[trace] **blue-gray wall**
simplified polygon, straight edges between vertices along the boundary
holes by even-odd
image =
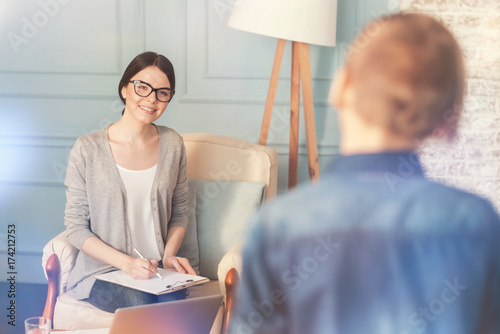
[[[0,276],[7,272],[7,225],[16,225],[16,269],[18,282],[45,282],[41,266],[41,251],[46,242],[64,229],[63,220],[65,199],[64,176],[69,150],[78,136],[102,128],[120,118],[122,107],[117,96],[117,85],[122,72],[130,60],[141,51],[152,50],[164,54],[174,63],[177,76],[177,94],[158,123],[172,127],[181,133],[196,132],[218,133],[257,143],[276,43],[276,39],[252,34],[228,28],[226,24],[234,0],[132,0],[122,1],[32,0],[14,1],[0,0]],[[311,46],[311,57],[320,170],[338,151],[338,131],[335,112],[328,106],[327,95],[333,74],[342,62],[347,44],[367,20],[399,9],[399,1],[375,0],[338,0],[337,48]],[[279,191],[286,191],[287,178],[289,75],[291,46],[287,45],[268,144],[280,152]],[[308,179],[304,132],[301,127],[299,178],[302,183]]]

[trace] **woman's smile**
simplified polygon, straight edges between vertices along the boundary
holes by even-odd
[[[146,113],[149,114],[153,114],[158,109],[152,108],[150,108],[142,105],[138,105],[140,106],[138,107]]]

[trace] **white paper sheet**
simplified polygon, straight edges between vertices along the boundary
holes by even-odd
[[[142,291],[158,295],[175,291],[191,286],[207,282],[210,281],[205,277],[179,273],[179,272],[158,268],[158,271],[162,278],[161,279],[155,275],[152,276],[148,279],[140,280],[131,278],[125,271],[119,270],[96,276],[97,279],[106,281],[132,288]]]

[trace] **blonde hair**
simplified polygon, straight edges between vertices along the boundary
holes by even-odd
[[[367,121],[381,125],[393,132],[417,139],[422,139],[439,129],[445,130],[450,138],[455,136],[463,101],[465,79],[462,55],[457,42],[449,30],[437,20],[423,14],[396,14],[372,22],[357,36],[348,53],[346,61],[346,67],[354,93],[354,107]]]

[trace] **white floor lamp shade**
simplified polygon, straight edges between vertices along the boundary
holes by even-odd
[[[254,33],[293,41],[325,46],[335,46],[336,34],[337,0],[240,0],[236,2],[229,20],[228,25],[233,28]]]
[[[298,148],[300,97],[300,86],[302,91],[308,161],[309,177],[311,181],[319,180],[319,166],[316,135],[311,71],[310,67],[309,44],[324,46],[335,46],[336,32],[337,0],[238,0],[235,4],[228,25],[233,28],[249,32],[278,38],[274,62],[266,102],[259,141],[259,145],[267,145],[267,141],[278,82],[280,69],[286,42],[288,40],[292,41],[292,68],[290,110],[289,183],[289,188],[293,188],[297,185]]]

